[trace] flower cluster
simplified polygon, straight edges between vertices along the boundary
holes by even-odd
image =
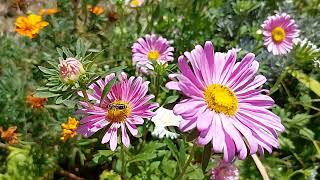
[[[18,138],[16,133],[15,132],[17,128],[16,126],[11,126],[13,127],[10,127],[5,131],[4,132],[3,127],[0,127],[0,131],[1,139],[8,143],[9,144],[17,144],[18,142]]]
[[[48,100],[49,99],[45,98],[36,97],[32,95],[28,95],[26,98],[26,103],[30,105],[33,109],[40,109],[44,107],[44,103],[48,101]]]
[[[61,134],[61,138],[59,138],[63,141],[66,141],[71,138],[72,138],[77,135],[76,131],[79,123],[75,118],[69,117],[68,120],[69,121],[65,124],[64,122],[61,126],[62,132]]]

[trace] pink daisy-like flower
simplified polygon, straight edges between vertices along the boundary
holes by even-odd
[[[78,111],[78,113],[86,115],[83,119],[80,120],[80,125],[76,131],[86,137],[88,137],[104,127],[107,131],[102,140],[103,144],[110,142],[110,149],[114,151],[117,146],[118,129],[121,128],[121,135],[122,143],[128,148],[130,144],[130,141],[127,130],[135,137],[138,133],[136,125],[144,124],[144,118],[150,118],[156,114],[151,111],[158,107],[158,103],[148,103],[155,96],[151,95],[147,95],[149,81],[143,82],[142,77],[131,77],[128,79],[126,74],[122,72],[119,76],[119,82],[115,83],[104,100],[100,103],[102,92],[107,83],[115,77],[114,72],[104,78],[89,86],[89,87],[94,93],[88,95],[90,100],[94,100],[95,104],[91,105],[85,102],[79,102],[83,108]],[[82,93],[78,93],[82,96]]]
[[[238,180],[239,178],[239,171],[237,167],[232,163],[228,162],[220,161],[219,165],[216,168],[212,169],[212,173],[211,180]]]
[[[134,8],[142,6],[144,2],[144,0],[126,0],[125,3],[125,4],[130,5],[130,7]]]
[[[297,37],[298,37],[299,32],[296,25],[294,20],[290,18],[289,14],[283,13],[281,15],[277,14],[273,16],[268,17],[264,22],[262,25],[264,38],[264,44],[267,48],[268,51],[273,53],[275,55],[283,54],[287,54],[292,49],[293,45],[293,39]]]
[[[259,149],[262,154],[265,148],[270,154],[273,147],[279,147],[276,131],[284,131],[284,127],[281,123],[280,118],[266,109],[273,107],[274,101],[268,96],[261,93],[267,91],[259,88],[267,80],[263,75],[256,75],[259,66],[258,62],[254,60],[255,56],[251,53],[247,54],[240,62],[236,62],[236,54],[235,50],[228,51],[227,54],[217,52],[215,53],[211,42],[206,42],[204,48],[198,44],[191,52],[185,52],[184,56],[179,56],[178,63],[181,73],[175,75],[175,80],[167,83],[166,87],[170,89],[181,91],[187,98],[175,105],[173,110],[175,114],[181,115],[183,119],[180,125],[180,129],[185,132],[197,127],[199,134],[197,141],[199,145],[207,145],[211,140],[213,147],[213,151],[218,153],[223,152],[225,161],[232,161],[236,155],[243,160],[247,155],[248,147],[251,154],[255,154]],[[189,63],[191,64],[191,69]]]
[[[170,46],[170,44],[168,40],[160,36],[158,38],[157,36],[153,34],[151,35],[147,34],[144,38],[139,38],[136,43],[133,44],[132,49],[133,58],[133,62],[142,73],[148,73],[148,70],[153,70],[153,65],[151,65],[155,62],[159,64],[163,64],[174,60],[173,55],[174,48]]]
[[[59,67],[59,71],[60,77],[63,82],[69,83],[73,83],[79,79],[80,75],[84,74],[85,72],[85,71],[80,61],[74,58],[67,58],[67,59],[60,62]]]

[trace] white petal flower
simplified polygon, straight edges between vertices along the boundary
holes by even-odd
[[[178,127],[182,119],[182,117],[181,116],[177,116],[172,112],[174,111],[161,107],[156,111],[156,115],[153,117],[152,117],[151,121],[153,121],[155,125],[154,131],[152,133],[153,136],[156,136],[160,138],[167,137],[174,139],[178,137],[178,134],[167,130],[166,127],[170,126],[174,126]]]

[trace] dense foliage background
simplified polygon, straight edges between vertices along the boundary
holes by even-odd
[[[265,50],[261,33],[261,25],[267,17],[278,12],[285,12],[291,15],[299,26],[301,39],[307,38],[316,46],[320,46],[319,24],[320,0],[290,0],[282,1],[270,0],[266,1],[244,0],[148,0],[140,8],[130,8],[121,0],[100,1],[96,0],[83,0],[35,1],[29,2],[21,0],[8,1],[0,0],[0,125],[5,129],[17,125],[19,143],[15,145],[0,143],[0,179],[76,179],[80,177],[87,179],[119,179],[125,167],[127,179],[174,179],[186,162],[190,144],[186,140],[190,135],[182,134],[178,140],[160,139],[150,135],[154,124],[150,122],[139,128],[140,138],[132,140],[132,146],[125,155],[118,151],[112,152],[99,142],[104,132],[98,133],[89,139],[82,138],[80,135],[65,142],[61,141],[61,124],[66,122],[69,116],[74,116],[77,98],[72,98],[69,104],[56,104],[57,97],[50,97],[42,109],[33,109],[25,99],[48,81],[37,66],[49,67],[48,61],[58,61],[59,55],[55,48],[67,47],[73,52],[76,50],[76,42],[80,38],[90,45],[87,53],[94,61],[93,72],[103,74],[115,67],[127,67],[123,70],[130,75],[137,75],[131,59],[131,46],[139,37],[152,33],[160,35],[171,41],[174,48],[175,61],[169,64],[169,69],[163,76],[161,88],[156,100],[170,109],[179,96],[175,92],[167,90],[164,86],[169,73],[177,71],[176,63],[178,56],[193,49],[195,45],[202,44],[207,40],[214,42],[215,50],[224,52],[232,48],[239,49],[238,60],[247,52],[254,52],[260,64],[260,73],[266,76],[268,80],[264,88],[271,89],[271,95],[277,104],[272,110],[280,117],[287,130],[279,136],[281,148],[270,154],[266,154],[261,159],[271,179],[319,179],[320,139],[320,84],[319,64],[314,62],[320,58],[319,54],[308,51],[307,47],[295,47],[290,54],[283,56],[275,56]],[[42,17],[50,24],[41,31],[38,37],[31,39],[19,35],[13,30],[16,17],[32,12],[37,13],[40,8],[49,8],[54,6],[58,7],[59,13]],[[203,172],[201,167],[203,148],[197,148],[194,159],[184,175],[184,179],[206,179],[210,177],[210,169],[216,166],[221,158],[221,154],[213,154],[207,168]],[[262,179],[252,159],[248,156],[247,160],[235,162],[239,170],[241,179]],[[98,5],[104,8],[104,12],[98,16],[88,11],[87,5]],[[157,91],[157,87],[151,84],[150,89],[153,94]],[[126,166],[122,167],[123,158],[126,162]],[[179,132],[178,128],[172,130]]]

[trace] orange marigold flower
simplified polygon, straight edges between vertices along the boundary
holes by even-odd
[[[35,97],[32,95],[28,95],[26,99],[26,103],[30,105],[33,109],[40,109],[44,107],[44,103],[48,101],[48,99],[47,98],[43,98]]]
[[[27,36],[31,39],[37,36],[38,35],[40,30],[49,25],[49,23],[45,21],[42,20],[42,17],[34,14],[31,14],[27,16],[21,16],[17,18],[15,24],[15,28],[16,32],[23,36]]]
[[[47,15],[52,15],[57,13],[60,11],[56,8],[50,8],[48,9],[40,9],[38,13],[40,16]]]
[[[93,13],[98,16],[102,14],[104,11],[104,9],[103,8],[98,6],[93,6],[95,7],[88,6],[90,12]]]
[[[6,130],[8,131],[3,131],[3,129],[1,126],[0,129],[1,139],[2,139],[9,144],[17,144],[18,142],[18,138],[16,133],[15,132],[17,128],[16,126],[11,126],[13,127],[10,127]]]
[[[69,117],[67,123],[62,123],[61,126],[62,130],[61,137],[60,139],[65,142],[66,141],[70,138],[72,138],[77,134],[76,130],[77,130],[78,123],[79,123],[75,118]]]

